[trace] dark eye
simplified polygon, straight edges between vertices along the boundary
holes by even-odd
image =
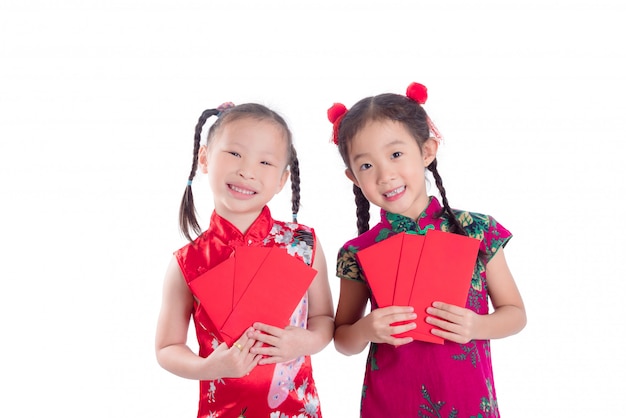
[[[392,159],[394,159],[400,157],[402,154],[402,152],[394,152],[392,155]]]
[[[359,168],[362,172],[363,171],[367,170],[372,167],[371,164],[367,163],[362,164]]]
[[[272,164],[270,162],[266,161],[262,161],[261,163],[262,165],[266,165],[271,166]]]
[[[242,156],[238,153],[233,151],[229,151],[230,154],[236,157],[240,157]]]

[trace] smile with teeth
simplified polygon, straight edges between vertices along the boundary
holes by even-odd
[[[404,191],[405,190],[405,186],[401,186],[389,192],[385,193],[384,194],[385,197],[389,198],[394,196]]]
[[[252,195],[256,193],[255,192],[251,190],[245,189],[243,189],[234,185],[230,184],[229,187],[232,190],[236,192],[248,195]]]

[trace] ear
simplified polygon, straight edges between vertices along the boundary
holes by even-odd
[[[360,187],[358,181],[351,170],[348,168],[345,169],[345,174],[348,179],[354,183],[357,187]]]
[[[424,163],[424,167],[428,167],[436,157],[438,149],[439,143],[434,137],[429,137],[422,147],[422,156]]]
[[[201,145],[201,146],[198,152],[198,159],[199,167],[201,171],[204,175],[208,173],[208,150],[206,145]]]
[[[287,169],[285,169],[282,174],[277,188],[276,193],[277,194],[282,190],[286,183],[286,182],[290,175],[290,171]]]

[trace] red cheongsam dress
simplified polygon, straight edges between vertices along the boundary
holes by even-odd
[[[304,356],[288,362],[255,367],[249,375],[241,378],[224,378],[200,382],[198,417],[211,418],[247,417],[251,418],[314,417],[321,418],[319,401],[313,377],[310,356]],[[276,221],[272,218],[268,207],[264,207],[259,216],[244,234],[229,222],[213,212],[208,230],[192,242],[175,252],[182,273],[187,283],[228,258],[237,246],[259,246],[284,248],[286,252],[310,266],[313,262],[315,253],[315,235],[313,229],[300,224]],[[207,357],[221,342],[218,332],[200,303],[195,298],[193,316],[201,357]],[[290,318],[290,324],[294,326],[307,327],[308,301],[306,292]]]

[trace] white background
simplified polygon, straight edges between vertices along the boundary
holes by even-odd
[[[624,9],[618,0],[540,1],[258,1],[72,0],[56,1],[1,0],[0,5],[0,211],[1,256],[0,325],[0,415],[4,417],[195,417],[198,383],[171,375],[156,364],[153,341],[163,275],[172,252],[185,243],[177,231],[177,210],[191,164],[193,129],[201,111],[227,101],[265,103],[285,116],[292,129],[300,156],[303,183],[300,221],[315,227],[326,253],[335,304],[339,291],[333,269],[337,248],[356,233],[352,190],[330,139],[326,110],[335,100],[350,106],[362,97],[383,92],[403,93],[412,80],[428,85],[430,97],[425,107],[446,138],[438,162],[453,207],[491,214],[515,234],[505,252],[527,306],[528,326],[517,336],[492,342],[497,395],[503,417],[556,417],[619,416],[624,414],[624,259],[623,220],[626,69]],[[365,356],[343,357],[330,346],[312,359],[325,418],[357,417]],[[206,178],[200,177],[193,187],[205,225],[211,208]],[[275,218],[290,216],[287,191],[271,203]]]

